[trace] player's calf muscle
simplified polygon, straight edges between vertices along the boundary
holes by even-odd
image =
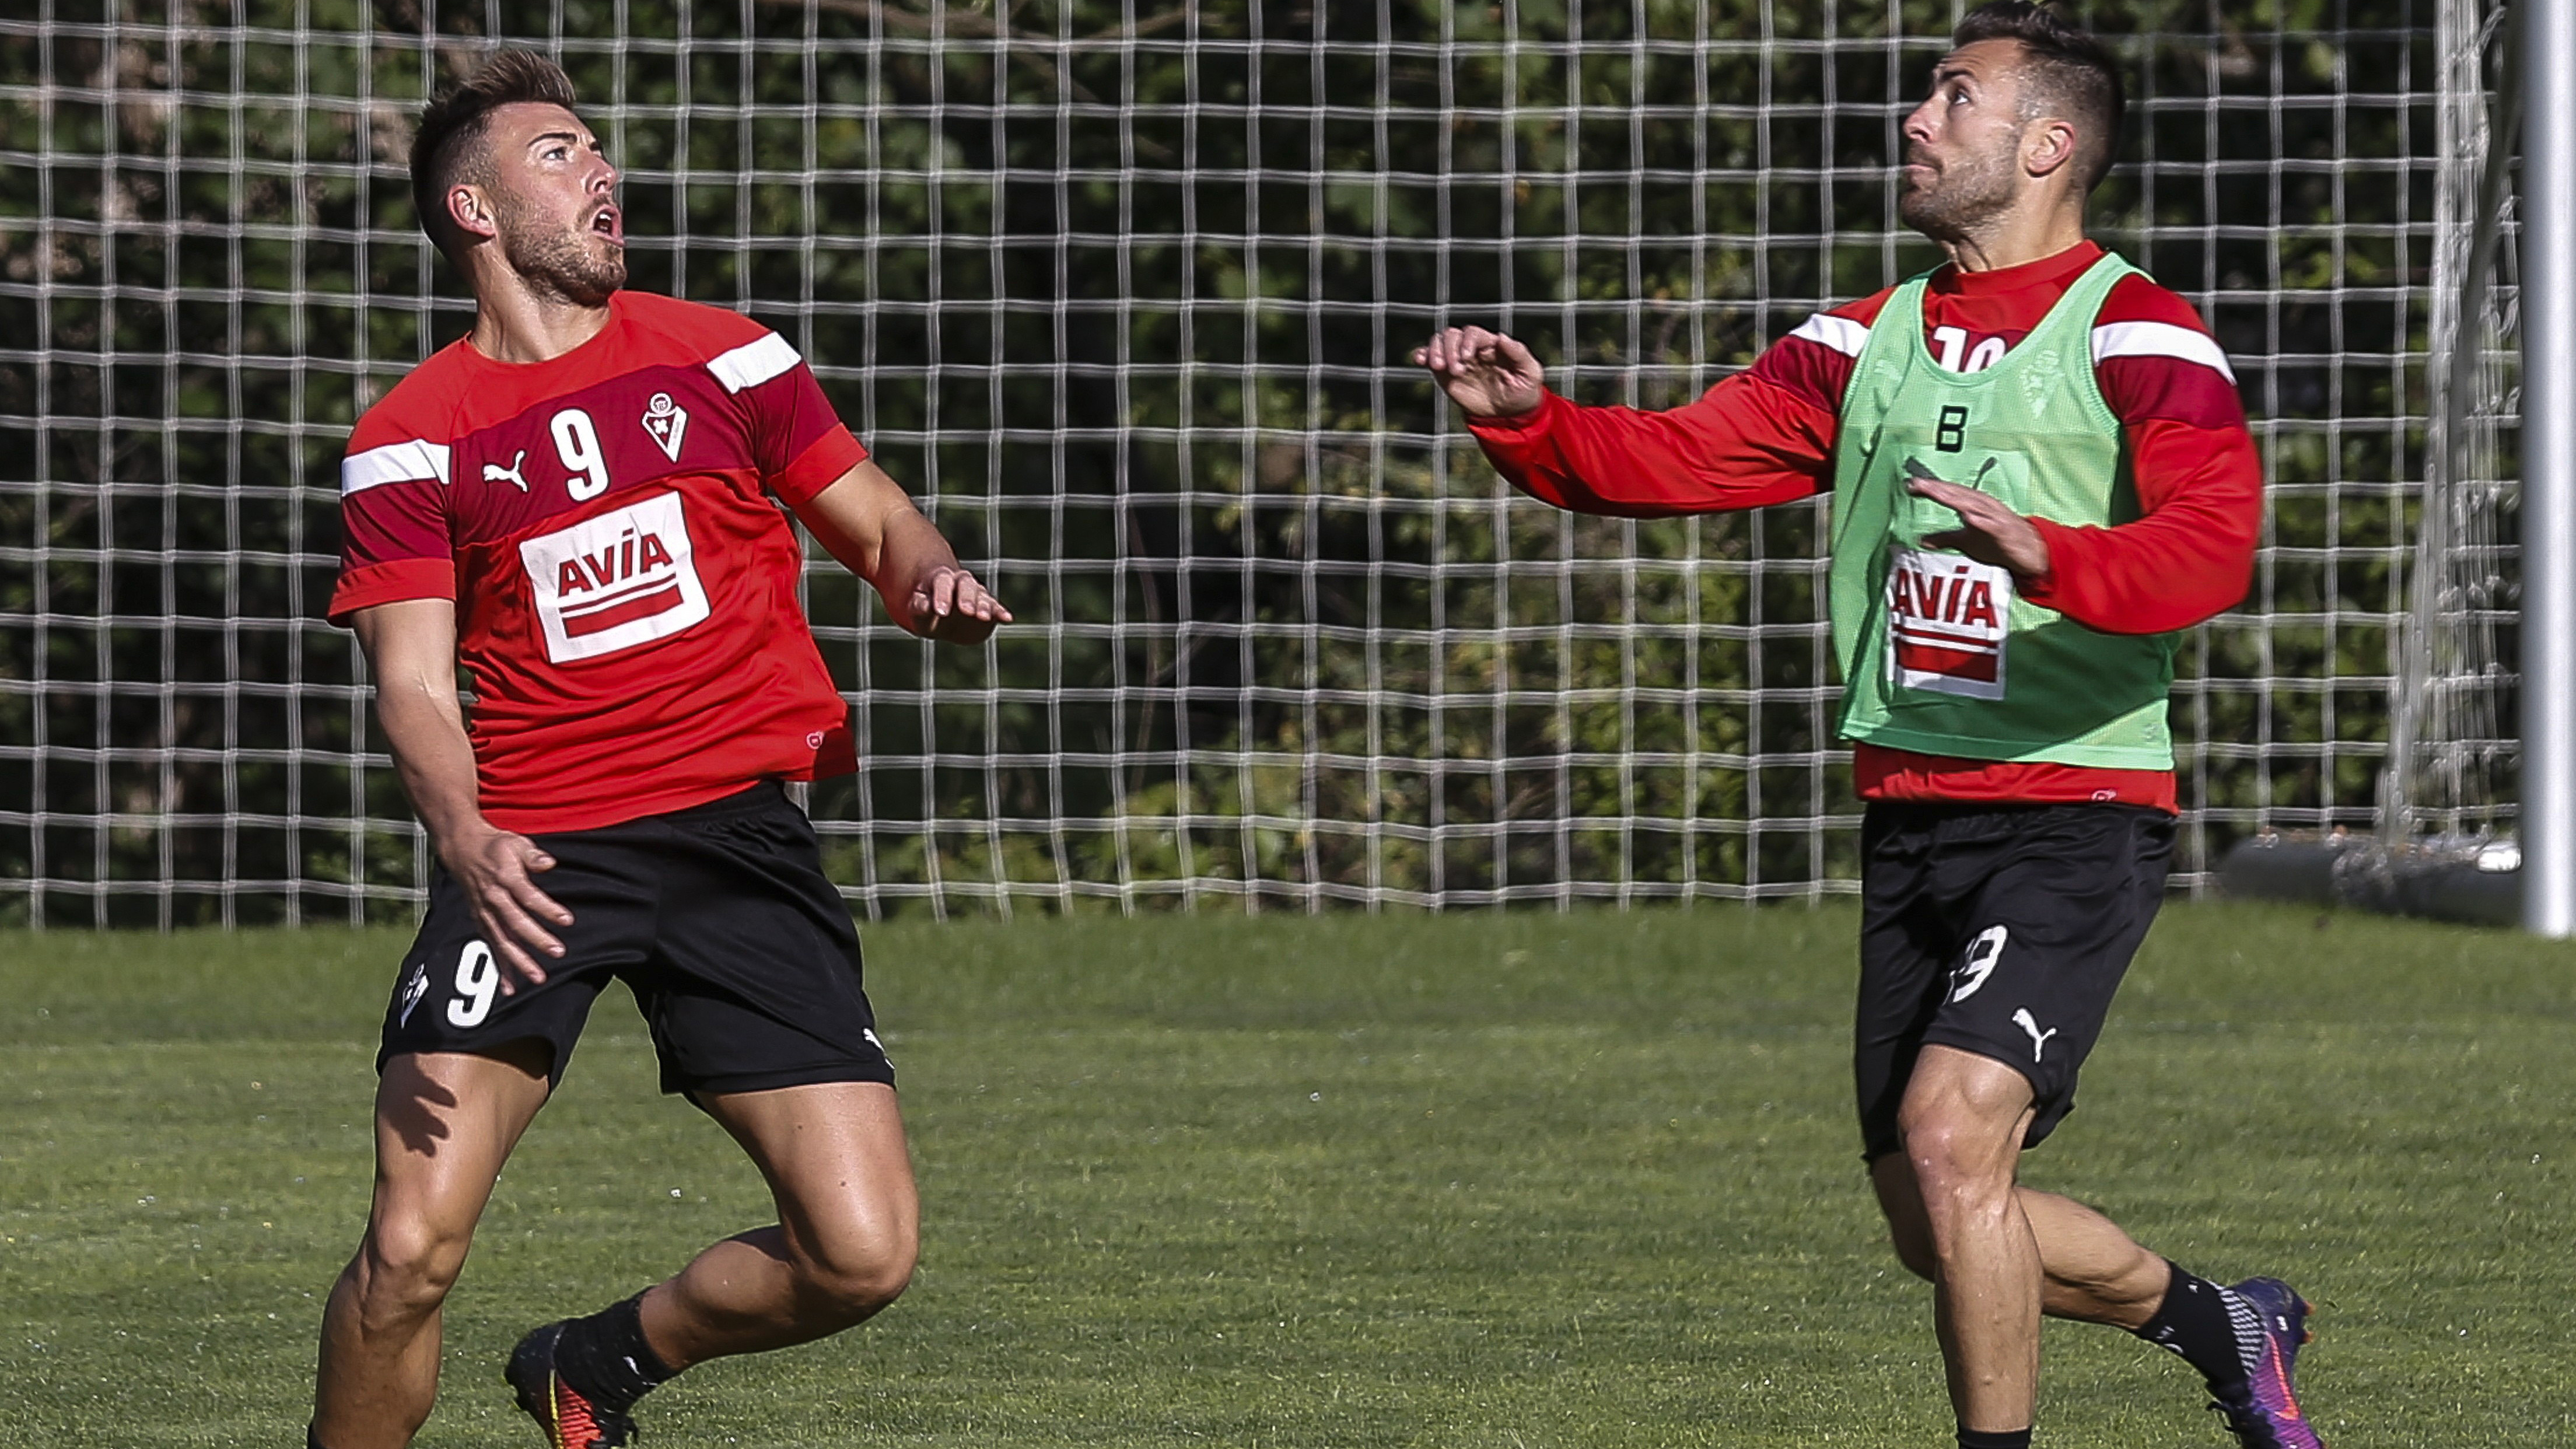
[[[784,1347],[826,1337],[862,1323],[892,1304],[909,1284],[917,1247],[910,1236],[836,1247],[827,1258],[792,1247],[785,1230],[772,1226],[737,1235],[704,1251],[673,1279],[647,1293],[640,1307],[642,1329],[655,1352],[674,1373],[709,1359]]]

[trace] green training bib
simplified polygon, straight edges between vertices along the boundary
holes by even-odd
[[[2010,571],[1922,544],[1924,536],[1958,527],[1956,513],[1906,491],[1909,477],[1933,477],[1988,493],[2019,513],[2076,526],[2111,526],[2140,516],[2119,423],[2098,391],[2090,348],[2093,321],[2113,285],[2136,269],[2108,253],[2081,276],[2028,337],[1984,371],[1960,374],[1938,366],[1927,351],[1921,309],[1927,279],[1918,276],[1897,290],[1871,329],[1845,393],[1836,454],[1829,569],[1831,630],[1845,683],[1838,735],[1887,747],[1951,757],[2125,769],[2171,769],[2173,761],[2167,713],[2177,634],[2122,635],[2099,632],[2019,597]]]

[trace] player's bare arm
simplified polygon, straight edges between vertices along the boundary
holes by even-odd
[[[1527,346],[1506,334],[1471,326],[1444,329],[1410,355],[1413,363],[1426,369],[1454,402],[1471,417],[1515,417],[1538,409],[1545,397],[1543,368]]]
[[[895,481],[872,461],[863,461],[796,509],[797,516],[835,558],[878,590],[891,616],[910,632],[942,643],[978,644],[1014,616],[958,561],[952,548]]]
[[[488,940],[517,975],[536,985],[548,978],[540,957],[562,957],[564,945],[547,927],[571,925],[573,915],[536,885],[533,876],[554,866],[553,858],[526,837],[491,825],[479,808],[476,770],[457,687],[457,641],[454,603],[440,598],[391,602],[356,612],[350,619],[377,681],[377,710],[400,776],[442,864],[466,889]],[[515,993],[511,974],[501,976],[500,990]]]

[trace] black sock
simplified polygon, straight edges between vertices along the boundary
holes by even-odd
[[[2214,1395],[2224,1402],[2240,1402],[2250,1395],[2250,1385],[2230,1300],[2234,1295],[2169,1263],[2171,1276],[2165,1297],[2151,1321],[2134,1331],[2135,1335],[2177,1353],[2201,1372]]]
[[[2028,1428],[2012,1431],[1975,1431],[1963,1427],[1958,1430],[1958,1449],[2031,1449],[2033,1431]]]
[[[647,1392],[675,1375],[653,1352],[640,1326],[640,1293],[587,1317],[568,1321],[555,1347],[555,1368],[565,1382],[593,1404],[613,1412],[624,1413]]]

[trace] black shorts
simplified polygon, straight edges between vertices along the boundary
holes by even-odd
[[[1855,1039],[1855,1078],[1865,1157],[1901,1150],[1898,1110],[1923,1045],[1947,1046],[2010,1065],[2030,1080],[2038,1108],[2023,1145],[2036,1146],[2072,1110],[2078,1069],[2095,1044],[2121,979],[2162,902],[2174,834],[2174,817],[2153,808],[2113,804],[1998,806],[1872,803],[1863,828],[1861,968]]]
[[[558,863],[535,878],[540,888],[574,914],[574,924],[555,931],[567,948],[542,985],[499,991],[503,971],[459,887],[443,870],[433,880],[427,917],[404,963],[384,1020],[378,1068],[398,1053],[491,1053],[506,1044],[534,1038],[551,1047],[550,1077],[559,1085],[591,1005],[613,978],[629,984],[649,1025],[666,1093],[732,1093],[822,1082],[894,1080],[862,982],[860,945],[845,903],[823,873],[812,824],[772,781],[704,805],[602,828],[532,836]]]

